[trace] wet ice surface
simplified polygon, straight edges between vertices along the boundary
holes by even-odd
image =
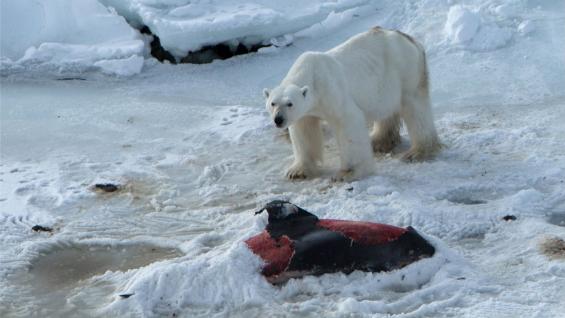
[[[29,271],[31,275],[30,283],[34,285],[33,289],[45,292],[52,288],[59,288],[98,275],[102,274],[106,271],[124,271],[145,266],[155,261],[181,255],[173,249],[164,249],[154,246],[134,245],[130,246],[92,245],[71,245],[69,246],[57,246],[43,252],[33,261]]]
[[[110,299],[117,297],[132,297],[133,293],[122,293],[99,276],[107,272],[125,271],[145,266],[151,263],[181,256],[180,252],[175,249],[142,244],[129,245],[119,244],[55,244],[51,246],[44,246],[40,252],[32,259],[28,267],[17,271],[10,275],[6,282],[16,289],[20,289],[19,299],[13,302],[10,306],[24,308],[23,303],[30,302],[34,305],[27,307],[33,310],[19,311],[20,315],[67,316],[90,314],[97,306],[96,296]],[[93,295],[94,303],[90,295],[83,298],[82,293]]]
[[[436,123],[445,148],[435,161],[407,164],[390,155],[377,157],[374,176],[347,185],[328,182],[337,167],[335,144],[328,143],[327,168],[323,178],[293,183],[281,177],[291,161],[291,147],[271,125],[262,105],[261,88],[275,85],[302,50],[324,50],[373,25],[374,18],[356,22],[329,37],[304,40],[279,52],[256,54],[201,66],[149,65],[140,76],[126,81],[110,78],[79,81],[3,80],[1,89],[0,238],[0,317],[78,316],[269,316],[277,314],[309,316],[441,316],[472,317],[524,316],[555,317],[563,310],[565,271],[563,259],[546,257],[539,247],[550,238],[564,238],[560,217],[565,199],[565,100],[558,89],[564,80],[555,80],[563,65],[547,63],[558,50],[542,48],[519,69],[505,60],[517,60],[541,45],[535,38],[522,40],[491,55],[442,52],[440,47],[433,47],[430,56]],[[281,287],[270,286],[259,273],[260,263],[241,243],[264,228],[266,216],[252,216],[257,207],[274,198],[289,200],[323,218],[376,221],[401,226],[413,226],[438,246],[438,255],[392,273],[333,274],[294,280]],[[109,193],[92,190],[95,184],[119,184],[119,190]],[[38,294],[46,289],[58,293],[55,302]],[[31,231],[36,224],[53,228],[53,233]],[[557,38],[543,43],[561,47]],[[490,74],[479,83],[468,80]],[[505,215],[515,215],[517,220],[503,221]],[[542,32],[545,26],[540,21],[536,32]],[[404,132],[403,150],[409,145]],[[76,276],[65,273],[76,269]]]

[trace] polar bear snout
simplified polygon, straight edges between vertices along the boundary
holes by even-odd
[[[285,120],[283,116],[281,114],[277,114],[274,119],[274,121],[275,125],[279,128],[284,128],[284,124]]]

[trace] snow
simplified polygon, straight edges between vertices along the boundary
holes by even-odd
[[[460,5],[455,5],[450,8],[448,14],[445,26],[446,37],[454,44],[460,44],[471,50],[480,51],[487,51],[499,48],[505,46],[512,37],[512,33],[509,29],[500,27],[494,22],[488,23],[478,12],[474,12]],[[497,14],[501,14],[501,10],[496,10]]]
[[[310,27],[318,23],[323,23],[338,12],[357,9],[368,0],[314,1],[303,2],[298,0],[281,3],[277,1],[254,1],[244,2],[229,0],[211,2],[207,0],[198,1],[98,0],[73,1],[69,0],[39,0],[29,1],[7,0],[2,2],[2,39],[0,55],[0,72],[7,74],[35,71],[41,74],[49,71],[54,74],[75,75],[89,71],[118,76],[130,76],[140,73],[139,61],[141,57],[148,55],[145,41],[151,41],[136,31],[146,25],[159,38],[162,46],[180,61],[190,51],[197,51],[205,46],[223,43],[235,48],[240,43],[248,47],[259,44],[272,44],[277,47],[291,45],[293,38],[292,34]],[[299,5],[302,10],[294,10]]]
[[[445,26],[446,35],[453,43],[460,43],[470,41],[476,34],[480,25],[480,16],[476,13],[471,12],[470,10],[458,5],[450,7]]]
[[[105,60],[129,60],[139,58],[144,54],[145,46],[139,33],[128,25],[124,18],[117,15],[95,0],[83,0],[79,1],[65,0],[39,0],[29,1],[7,0],[0,3],[0,7],[2,14],[0,29],[2,33],[0,39],[0,72],[9,73],[34,69],[41,71],[50,70],[61,73],[77,73],[86,71],[97,67],[96,62],[100,65],[108,65]],[[111,69],[100,67],[105,72],[113,73]]]
[[[518,27],[518,32],[522,34],[522,35],[526,35],[534,31],[535,29],[532,22],[528,20],[521,22]]]
[[[190,1],[186,0],[160,1],[134,0],[100,0],[107,5],[113,7],[135,25],[146,25],[155,34],[159,36],[162,46],[179,60],[190,51],[196,51],[204,46],[227,42],[236,46],[239,42],[247,46],[268,41],[272,38],[297,32],[322,21],[333,12],[342,11],[368,3],[368,0],[342,0],[338,1],[318,0],[305,1],[299,0],[284,1],[284,2],[268,0],[242,1],[226,0],[212,2],[205,0]]]
[[[122,59],[113,59],[101,60],[94,63],[94,66],[99,66],[103,73],[109,74],[113,74],[121,76],[129,76],[134,75],[140,73],[144,63],[144,59],[142,56],[134,55],[130,57]]]
[[[453,1],[383,2],[375,10],[363,5],[349,8],[353,2],[334,2],[345,10],[319,15],[300,31],[277,34],[277,47],[204,65],[169,65],[142,58],[143,43],[123,19],[93,1],[53,2],[82,8],[88,3],[104,17],[124,26],[124,33],[102,32],[99,39],[82,34],[63,39],[64,27],[53,33],[54,38],[5,47],[6,6],[36,14],[45,1],[2,2],[2,73],[0,89],[0,317],[60,316],[201,317],[299,316],[422,317],[559,317],[565,308],[565,259],[544,254],[541,246],[565,237],[565,151],[565,66],[564,9],[562,1],[467,1],[463,7]],[[262,88],[276,86],[298,55],[307,50],[326,50],[375,25],[400,29],[420,40],[427,47],[435,118],[444,149],[435,161],[407,164],[400,161],[396,154],[377,157],[374,176],[346,184],[329,182],[339,163],[334,142],[328,143],[327,168],[322,178],[299,182],[284,180],[283,171],[292,161],[290,145],[270,123],[263,105]],[[261,261],[246,248],[242,241],[264,229],[268,217],[252,213],[272,199],[286,199],[323,218],[370,221],[417,228],[437,249],[437,255],[390,273],[339,273],[293,280],[282,286],[271,286],[260,274]],[[183,18],[194,11],[181,9],[187,1],[135,1],[156,12],[159,6]],[[111,194],[91,190],[94,183],[120,184],[120,190]],[[57,81],[48,76],[54,69],[72,72],[77,80]],[[215,6],[201,2],[190,2],[220,13],[224,1]],[[53,233],[30,231],[37,224],[53,228]],[[71,20],[79,16],[54,10],[52,15]],[[290,12],[298,16],[311,15],[310,7]],[[26,24],[31,35],[42,35],[32,30],[40,24]],[[105,70],[119,71],[118,75],[99,75]],[[457,33],[470,27],[469,21],[477,22],[474,30]],[[409,145],[404,132],[400,151]],[[69,68],[68,56],[81,67]],[[254,1],[256,7],[276,4]],[[515,221],[503,221],[508,214],[516,217]],[[18,63],[29,50],[30,59]],[[93,269],[79,264],[96,264]]]

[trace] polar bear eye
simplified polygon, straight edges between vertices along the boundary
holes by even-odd
[[[293,105],[293,104],[289,102],[288,104],[287,102],[287,105],[288,107],[292,107]]]
[[[271,106],[273,106],[274,108],[275,104],[274,101],[273,103],[272,101]]]

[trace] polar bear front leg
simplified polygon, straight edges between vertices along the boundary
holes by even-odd
[[[361,110],[353,104],[348,106],[347,115],[337,119],[334,125],[340,155],[341,163],[340,170],[334,179],[336,181],[351,181],[366,176],[372,172],[374,163],[373,158],[372,148],[364,116]]]
[[[290,179],[303,179],[315,176],[319,171],[318,166],[323,162],[323,136],[320,124],[320,119],[312,116],[306,116],[290,126],[289,131],[291,141],[293,148],[294,158],[294,162],[286,172],[286,176]]]

